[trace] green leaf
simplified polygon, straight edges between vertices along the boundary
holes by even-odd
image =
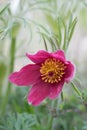
[[[57,21],[58,25],[58,35],[60,46],[61,44],[62,36],[61,32],[62,34],[61,29],[61,20],[58,16],[58,23]]]
[[[0,16],[7,8],[8,10],[8,8],[10,4],[8,4],[1,10],[0,11]]]
[[[68,32],[70,28],[73,20],[73,17],[71,13],[69,20],[69,21]]]
[[[81,97],[82,100],[82,94],[73,82],[71,82],[71,84],[76,93]]]
[[[52,34],[53,36],[52,37],[54,38],[55,44],[56,44],[58,49],[61,49],[61,45],[59,41],[58,36],[57,34]]]
[[[63,50],[66,50],[66,42],[67,38],[66,34],[67,32],[66,27],[65,25],[64,32],[64,39],[63,46]]]
[[[71,39],[75,28],[77,22],[77,18],[75,18],[69,28],[69,36],[68,41],[70,42]]]
[[[43,35],[42,36],[44,43],[46,51],[48,51],[47,44],[45,39]]]
[[[42,36],[43,38],[44,36],[44,39],[47,39],[51,45],[52,49],[55,50],[56,49],[57,51],[57,47],[54,41],[53,40],[52,36],[49,34],[41,32],[39,32]],[[45,41],[46,41],[47,40],[45,40]],[[47,45],[46,44],[46,46],[47,46]]]
[[[45,28],[42,24],[38,23],[35,21],[31,19],[28,19],[28,22],[30,22],[36,25],[42,29],[47,33],[49,34],[49,30],[48,32],[47,28]]]

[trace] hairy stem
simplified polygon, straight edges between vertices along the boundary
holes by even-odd
[[[9,50],[10,53],[9,56],[10,54],[9,58],[10,57],[9,69],[8,76],[13,70],[14,66],[14,62],[15,58],[14,60],[15,55],[15,51],[16,49],[15,50],[16,44],[16,38],[12,37],[11,40],[10,52]],[[8,100],[9,94],[10,96],[11,88],[11,83],[9,82],[7,82],[7,88],[6,93],[3,99],[1,109],[1,114],[4,114]]]

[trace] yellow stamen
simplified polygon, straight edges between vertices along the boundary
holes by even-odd
[[[51,58],[47,59],[43,64],[42,62],[40,70],[42,80],[45,82],[50,83],[57,83],[62,80],[63,77],[65,73],[65,69],[66,67],[64,63],[62,61],[54,59],[55,58]]]

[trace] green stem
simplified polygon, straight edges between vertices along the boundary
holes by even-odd
[[[63,102],[64,100],[63,91],[62,93],[61,91],[61,98]]]
[[[11,40],[10,53],[10,60],[9,69],[8,76],[11,72],[12,73],[14,67],[15,53],[16,48],[15,50],[16,44],[16,40],[13,36]],[[4,114],[8,100],[9,94],[10,96],[11,88],[11,84],[9,81],[7,84],[7,90],[5,96],[4,96],[1,108],[1,114]]]
[[[52,129],[53,121],[53,117],[51,116],[50,118],[49,125],[47,130],[51,130]]]

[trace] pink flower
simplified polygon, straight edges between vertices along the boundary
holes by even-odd
[[[28,86],[32,85],[32,87],[29,94],[28,95],[28,102],[35,106],[38,105],[47,97],[50,99],[55,99],[61,93],[63,86],[65,82],[67,83],[71,81],[73,79],[75,72],[75,67],[71,62],[66,60],[64,53],[64,51],[60,50],[57,51],[52,53],[49,53],[43,50],[39,51],[34,55],[26,54],[26,56],[35,64],[29,64],[23,67],[20,71],[12,73],[9,77],[9,80],[13,83],[19,86]]]

